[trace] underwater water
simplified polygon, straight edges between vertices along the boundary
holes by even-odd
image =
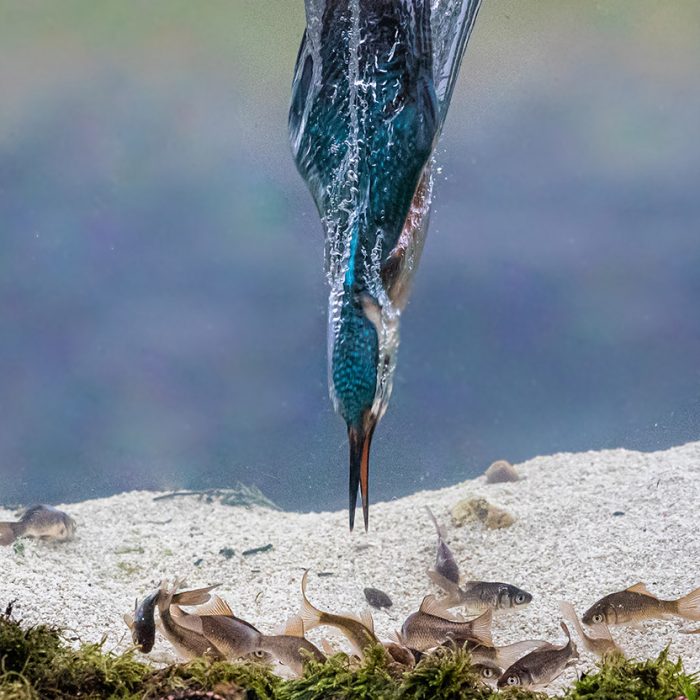
[[[286,125],[293,66],[304,22],[302,3],[217,3],[153,2],[146,7],[75,0],[59,4],[8,2],[0,6],[0,498],[4,502],[73,501],[130,489],[255,484],[282,507],[297,509],[344,508],[347,473],[345,431],[326,394],[326,286],[321,223],[290,155]],[[372,499],[388,498],[474,476],[496,457],[517,461],[537,454],[618,446],[649,450],[698,439],[700,371],[700,201],[696,192],[700,169],[699,11],[695,2],[525,3],[485,1],[469,46],[438,150],[431,227],[404,319],[392,402],[373,441]]]

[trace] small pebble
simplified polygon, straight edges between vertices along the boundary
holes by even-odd
[[[510,482],[515,482],[520,480],[521,478],[511,463],[505,460],[499,460],[494,462],[493,462],[485,472],[486,482],[490,484]]]
[[[229,547],[224,547],[219,550],[219,553],[227,559],[231,559],[235,554],[235,550]]]
[[[612,516],[615,517],[624,516],[626,512],[622,511],[616,511],[612,513]]]
[[[378,609],[391,607],[394,604],[388,594],[376,588],[367,587],[363,589],[365,597],[370,606]]]

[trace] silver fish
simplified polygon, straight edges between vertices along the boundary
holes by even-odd
[[[445,541],[446,537],[444,528],[440,525],[429,507],[425,507],[435,527],[437,534],[437,544],[436,559],[434,567],[434,571],[440,576],[456,585],[459,581],[460,576],[459,569],[453,554]]]
[[[75,534],[76,523],[69,515],[52,506],[46,505],[33,505],[25,511],[18,522],[0,522],[0,545],[11,545],[18,537],[32,537],[44,540],[65,541],[72,540]]]
[[[399,637],[399,641],[406,646],[417,651],[424,651],[440,645],[452,639],[469,640],[489,646],[493,646],[490,629],[491,628],[492,612],[488,610],[478,617],[470,621],[460,620],[450,615],[431,594],[424,598],[418,611],[409,615],[404,622]]]
[[[562,647],[557,647],[551,644],[547,644],[527,654],[509,667],[498,680],[497,687],[500,688],[514,686],[518,686],[530,689],[540,689],[545,687],[558,677],[569,666],[575,664],[579,656],[578,652],[565,623],[561,621],[561,626],[567,637],[567,643]]]
[[[667,619],[675,616],[684,618],[688,620],[700,620],[700,588],[695,589],[688,594],[676,600],[661,600],[649,592],[644,583],[638,583],[622,591],[607,595],[592,605],[584,614],[582,618],[583,623],[589,625],[604,622],[608,625],[629,625],[636,626],[643,621],[651,619]]]
[[[435,585],[441,588],[447,593],[447,597],[440,601],[444,607],[449,608],[461,606],[470,614],[478,614],[486,610],[501,611],[520,610],[527,606],[532,600],[532,595],[526,591],[514,585],[499,582],[467,581],[460,586],[442,576],[435,571],[429,571],[428,575]]]

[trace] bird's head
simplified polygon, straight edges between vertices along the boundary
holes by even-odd
[[[357,292],[346,286],[341,297],[332,314],[329,325],[330,362],[329,375],[331,393],[336,409],[343,417],[347,425],[350,456],[350,476],[349,485],[350,507],[350,528],[353,528],[358,486],[361,492],[365,530],[368,526],[368,492],[369,456],[372,437],[377,423],[385,411],[391,387],[391,376],[394,364],[393,359],[395,344],[387,342],[389,335],[386,331],[390,324],[382,321],[382,311],[375,299],[365,292]]]

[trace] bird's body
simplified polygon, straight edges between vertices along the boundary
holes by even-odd
[[[479,1],[456,0],[449,4],[466,33],[459,51],[459,36],[435,45],[430,0],[306,0],[307,26],[297,60],[289,122],[292,146],[298,169],[310,187],[326,233],[326,270],[330,287],[328,326],[329,384],[332,401],[347,423],[350,446],[350,523],[352,528],[358,483],[362,492],[365,527],[368,519],[368,459],[373,430],[385,411],[391,391],[397,351],[399,318],[406,301],[425,238],[432,186],[431,157],[443,120],[456,73],[453,69],[445,76],[444,58],[458,67]],[[446,20],[442,13],[438,26]]]

